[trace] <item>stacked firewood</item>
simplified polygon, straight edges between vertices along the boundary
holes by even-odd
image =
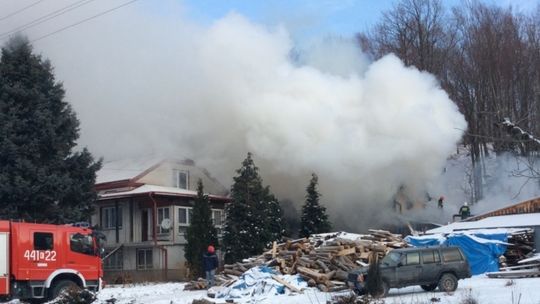
[[[526,229],[515,232],[509,233],[508,243],[513,244],[510,246],[508,246],[506,251],[504,255],[506,259],[506,264],[509,266],[513,266],[518,265],[518,261],[519,261],[531,255],[534,250],[534,233],[532,229]]]
[[[298,274],[308,282],[308,286],[317,287],[323,291],[335,291],[347,288],[346,283],[348,272],[361,266],[367,266],[372,253],[383,256],[392,249],[406,247],[407,245],[400,236],[383,230],[369,230],[370,234],[366,235],[355,235],[353,239],[350,234],[337,233],[318,235],[312,237],[286,241],[280,244],[274,243],[271,249],[259,256],[248,259],[241,263],[225,265],[222,274],[215,276],[222,282],[230,282],[252,267],[263,266],[272,267],[281,274]]]

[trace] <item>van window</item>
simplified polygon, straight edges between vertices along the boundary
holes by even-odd
[[[34,246],[34,250],[53,250],[53,233],[39,232],[35,232],[33,236]]]
[[[420,263],[419,253],[417,252],[413,252],[415,253],[408,253],[406,254],[405,265],[415,265]]]
[[[461,254],[458,248],[445,248],[447,249],[443,249],[442,252],[444,262],[449,262],[460,261],[463,259]]]
[[[434,250],[430,250],[428,251],[423,251],[422,254],[422,259],[424,264],[437,263],[441,262],[440,261],[440,256],[438,251]]]

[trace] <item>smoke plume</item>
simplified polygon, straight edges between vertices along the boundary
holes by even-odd
[[[296,46],[287,29],[279,26],[271,27],[255,24],[235,12],[209,25],[198,24],[183,16],[181,6],[169,3],[171,13],[146,11],[134,6],[35,43],[36,49],[52,60],[58,80],[63,81],[69,99],[81,120],[81,145],[86,146],[95,154],[110,159],[153,154],[192,158],[229,186],[237,168],[248,151],[253,153],[264,180],[281,199],[288,198],[301,203],[312,171],[319,175],[322,200],[334,218],[355,229],[374,214],[380,216],[389,210],[386,206],[402,184],[419,193],[444,169],[446,159],[454,150],[466,127],[466,121],[432,75],[407,67],[393,54],[370,63],[352,40],[328,38],[309,46]],[[31,39],[45,32],[42,27],[28,33]]]

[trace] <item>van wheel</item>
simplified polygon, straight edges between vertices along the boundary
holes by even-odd
[[[441,277],[438,284],[439,290],[445,292],[451,292],[456,290],[458,285],[458,282],[456,276],[450,273],[446,273],[441,276]]]
[[[49,300],[51,300],[56,298],[63,293],[66,292],[71,289],[80,289],[80,287],[74,282],[70,280],[61,280],[57,282],[56,282],[51,290],[50,294],[49,295]]]
[[[425,291],[432,291],[436,289],[437,288],[437,284],[432,284],[428,285],[420,285],[421,288]]]

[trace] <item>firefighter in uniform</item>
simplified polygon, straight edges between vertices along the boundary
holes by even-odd
[[[459,215],[460,215],[462,220],[466,219],[466,218],[470,217],[470,207],[469,207],[467,202],[464,202],[463,206],[460,207],[459,211]]]

